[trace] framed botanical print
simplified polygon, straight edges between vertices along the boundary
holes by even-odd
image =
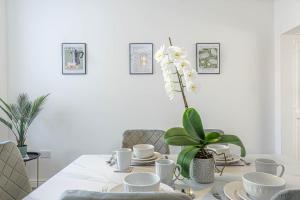
[[[132,74],[153,74],[153,43],[130,43],[129,46],[129,73]]]
[[[200,74],[220,74],[220,43],[196,43],[196,69],[199,75]]]
[[[67,75],[75,75],[86,74],[86,43],[62,43],[62,74]]]

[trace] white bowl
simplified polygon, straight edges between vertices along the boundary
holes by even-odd
[[[154,152],[154,146],[149,144],[136,144],[138,145],[134,145],[133,148],[134,156],[137,158],[147,158],[153,156]]]
[[[133,173],[126,176],[123,181],[124,192],[154,192],[159,191],[160,181],[160,177],[157,175],[153,173]]]
[[[286,184],[285,180],[279,177],[269,174],[261,172],[251,172],[251,173],[244,174],[242,178],[243,182],[243,186],[245,190],[253,199],[260,200],[264,200],[271,199],[272,196],[276,193],[284,189]]]

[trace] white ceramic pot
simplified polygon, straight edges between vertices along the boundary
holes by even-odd
[[[134,145],[133,148],[134,156],[137,158],[147,158],[153,156],[154,152],[154,146],[149,144],[136,144],[138,145]]]
[[[252,172],[244,175],[242,176],[243,186],[245,190],[253,199],[260,200],[264,200],[271,199],[272,196],[276,193],[284,189],[286,185],[286,184],[285,180],[281,178],[274,175],[269,174],[261,172]]]
[[[214,160],[213,158],[205,159],[194,158],[190,165],[190,174],[192,179],[197,182],[202,184],[206,184],[214,182],[214,173],[215,165]]]
[[[159,191],[160,181],[160,177],[153,173],[133,173],[126,176],[123,181],[124,192],[155,192]]]

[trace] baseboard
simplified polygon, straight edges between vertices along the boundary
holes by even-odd
[[[32,188],[36,188],[37,186],[37,180],[35,179],[30,179],[29,181]],[[39,186],[43,184],[43,183],[47,181],[46,179],[40,179],[39,182]]]

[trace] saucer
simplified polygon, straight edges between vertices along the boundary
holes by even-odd
[[[161,183],[160,184],[159,192],[176,192],[172,189],[173,188],[165,184]],[[120,185],[117,185],[109,190],[109,192],[117,193],[124,192],[123,189],[123,184],[118,184]]]
[[[245,188],[240,188],[242,189],[237,190],[237,193],[239,197],[243,200],[255,200],[249,197],[244,189]]]
[[[224,187],[223,189],[224,191],[225,196],[230,200],[240,200],[240,198],[238,194],[238,191],[243,190],[243,186],[241,181],[232,181],[234,182],[227,183]]]
[[[145,165],[149,165],[154,164],[156,160],[158,160],[162,158],[162,155],[160,153],[156,152],[153,154],[155,154],[155,158],[150,160],[136,160],[132,159],[131,164],[132,165],[140,166]]]
[[[240,159],[241,157],[237,155],[233,154],[232,153],[232,158],[230,159],[226,159],[226,164],[230,164],[235,163],[239,161],[240,161]],[[216,164],[225,164],[225,160],[215,160]]]
[[[160,153],[156,152],[153,152],[155,153],[151,156],[147,158],[138,158],[133,155],[132,158],[132,160],[137,161],[144,161],[155,160],[159,155],[160,157]]]

